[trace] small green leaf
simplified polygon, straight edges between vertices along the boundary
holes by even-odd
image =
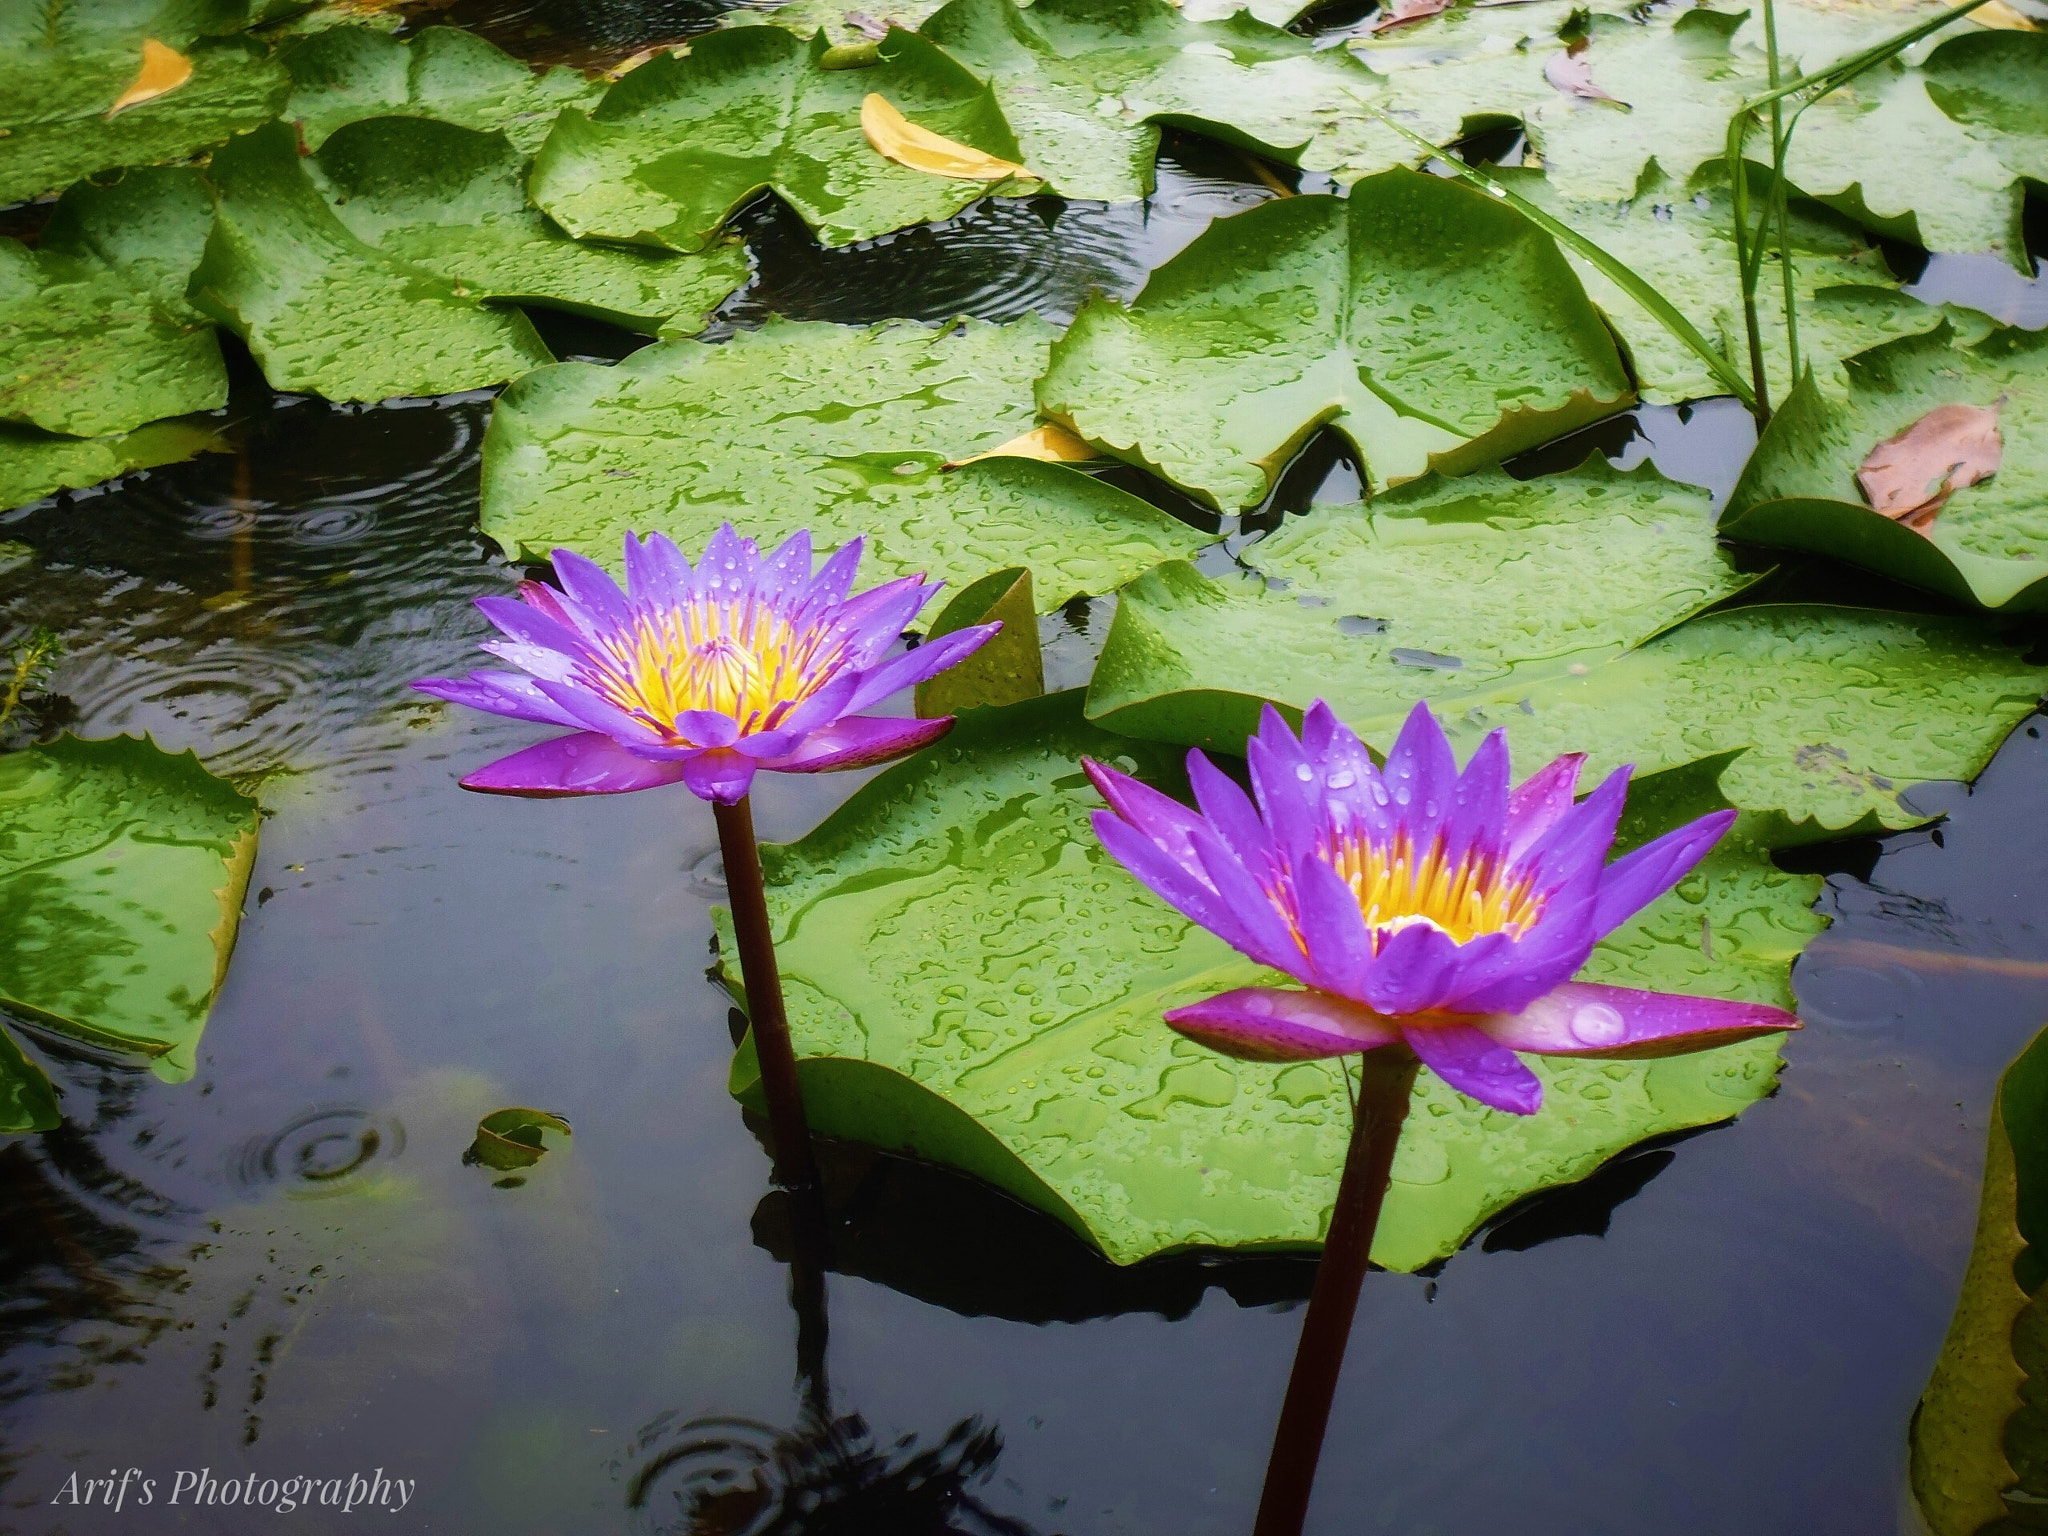
[[[1003,627],[962,662],[915,688],[916,712],[922,719],[957,714],[966,709],[1015,703],[1044,693],[1043,663],[1029,568],[1013,567],[990,574],[964,588],[936,617],[926,637],[928,642],[960,629],[996,621]]]
[[[532,1166],[540,1161],[547,1151],[542,1131],[572,1134],[568,1122],[549,1112],[523,1107],[508,1107],[484,1115],[478,1123],[476,1138],[463,1156],[464,1165],[479,1165],[498,1171],[507,1172]]]
[[[216,423],[203,421],[163,421],[117,436],[93,438],[64,437],[0,423],[0,509],[14,508],[64,489],[88,487],[136,469],[181,461],[221,445]]]
[[[501,395],[484,444],[481,528],[510,554],[538,559],[559,544],[616,567],[626,532],[662,531],[695,550],[727,519],[767,546],[807,527],[821,548],[866,535],[863,580],[920,572],[958,584],[1015,564],[1032,569],[1037,602],[1048,611],[1076,594],[1109,592],[1160,560],[1191,553],[1207,539],[1138,498],[1062,465],[996,457],[944,472],[942,466],[1006,442],[1034,425],[1028,382],[1042,367],[1051,327],[1032,319],[1001,326],[969,321],[940,331],[906,321],[865,329],[778,320],[715,346],[685,340],[657,343],[611,367],[570,363],[536,371]]]
[[[1805,381],[1774,416],[1723,514],[1723,531],[1733,538],[1829,554],[1966,603],[2023,612],[2048,606],[2048,424],[2048,333],[2000,329],[1971,347],[1955,347],[1953,333],[1945,327],[1871,349],[1847,362],[1847,394],[1838,398]],[[1996,476],[1956,492],[1923,533],[1871,511],[1859,492],[1855,473],[1871,449],[1940,405],[1990,406],[1996,401],[2004,458]]]
[[[1087,819],[1101,804],[1078,767],[1089,753],[1182,794],[1176,751],[1088,727],[1071,693],[966,715],[943,742],[874,779],[801,843],[762,850],[793,1034],[813,1128],[958,1166],[1059,1217],[1121,1264],[1187,1247],[1308,1247],[1320,1240],[1344,1154],[1349,1116],[1339,1072],[1328,1063],[1269,1066],[1225,1060],[1173,1035],[1160,1012],[1218,990],[1274,979],[1165,906],[1101,850]],[[1642,1137],[1729,1118],[1773,1086],[1776,1040],[1650,1063],[1534,1061],[1548,1093],[1542,1113],[1525,1119],[1483,1109],[1427,1076],[1404,1133],[1373,1257],[1390,1268],[1413,1269],[1454,1251],[1485,1217],[1537,1189],[1579,1178]],[[1609,939],[1584,973],[1591,979],[1786,1003],[1788,962],[1822,922],[1809,911],[1820,880],[1781,873],[1749,845],[1734,844]],[[736,1095],[759,1096],[750,1048],[743,1048],[732,1075]]]
[[[365,26],[335,27],[291,41],[281,52],[293,84],[282,116],[299,124],[306,148],[317,151],[332,133],[347,124],[384,116],[438,121],[478,131],[501,131],[524,154],[531,155],[547,135],[557,111],[566,105],[587,105],[602,93],[602,83],[587,82],[576,70],[558,66],[537,72],[481,38],[451,27],[429,27],[404,40]]]
[[[861,131],[860,108],[864,96],[877,92],[919,127],[1009,161],[1019,160],[1019,149],[988,87],[947,54],[912,33],[892,32],[873,69],[827,70],[818,63],[828,46],[822,35],[807,43],[778,27],[745,27],[695,38],[687,55],[662,54],[619,79],[590,113],[565,108],[537,157],[531,184],[533,201],[572,234],[688,251],[703,248],[736,209],[770,188],[802,216],[826,245],[842,245],[910,225],[949,217],[991,190],[986,182],[945,179],[898,166],[875,152]]]
[[[1112,730],[1238,752],[1267,699],[1297,714],[1321,697],[1356,727],[1385,742],[1418,698],[1430,699],[1448,716],[1475,700],[1604,661],[1746,585],[1714,544],[1706,494],[1665,480],[1647,465],[1624,474],[1596,455],[1577,471],[1519,482],[1499,470],[1456,480],[1430,478],[1405,485],[1365,506],[1319,507],[1248,548],[1243,557],[1257,573],[1211,581],[1182,563],[1160,566],[1124,590],[1089,691],[1089,715]]]
[[[570,239],[527,203],[524,182],[528,161],[499,133],[484,133],[433,121],[388,116],[352,123],[333,132],[311,165],[341,224],[380,253],[439,275],[463,295],[567,310],[647,333],[690,334],[701,328],[705,316],[748,278],[747,256],[736,240],[721,241],[696,254],[679,255],[596,245]]]
[[[1263,498],[1279,470],[1313,431],[1327,422],[1357,446],[1374,487],[1417,477],[1433,467],[1455,473],[1476,468],[1618,410],[1631,394],[1610,335],[1552,240],[1512,210],[1462,185],[1400,169],[1360,182],[1345,200],[1316,196],[1281,199],[1215,224],[1157,272],[1132,305],[1093,300],[1057,343],[1038,391],[1041,408],[1091,442],[1148,467],[1221,508],[1248,506]]]
[[[193,1074],[196,1045],[232,949],[256,842],[256,804],[204,770],[192,753],[172,757],[144,738],[66,739],[0,757],[0,1004],[89,1043],[148,1055],[160,1077],[179,1082]]]
[[[274,123],[238,139],[215,155],[208,175],[221,195],[216,220],[190,288],[193,303],[244,339],[275,389],[314,392],[336,400],[367,400],[446,393],[498,384],[553,360],[528,321],[515,310],[489,308],[436,275],[367,246],[336,219],[302,168],[290,128]]]

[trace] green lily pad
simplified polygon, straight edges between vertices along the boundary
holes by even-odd
[[[989,87],[940,49],[912,33],[893,31],[867,68],[825,68],[825,39],[804,42],[777,26],[734,28],[694,39],[687,55],[662,54],[619,79],[590,113],[564,108],[535,160],[532,199],[571,234],[687,251],[702,248],[737,208],[770,188],[800,214],[826,245],[843,245],[911,225],[949,217],[992,190],[991,184],[926,174],[888,161],[868,143],[859,124],[862,100],[879,93],[916,125],[1014,163],[1021,153]]]
[[[374,400],[403,395],[434,395],[495,385],[553,360],[528,320],[516,310],[489,308],[439,276],[366,246],[338,220],[303,171],[290,128],[276,122],[237,140],[215,155],[208,175],[221,194],[216,219],[189,293],[195,305],[243,338],[275,389],[313,392],[334,400]]]
[[[2042,1034],[2007,1068],[1994,1095],[1983,1186],[1972,1253],[1943,1350],[1912,1421],[1910,1485],[1934,1536],[1974,1536],[1981,1530],[2025,1529],[2023,1524],[2005,1525],[2007,1514],[2023,1519],[2048,1496],[2048,1416],[2040,1404],[2040,1382],[2048,1372],[2048,1317],[2041,1290],[2048,1195],[2048,1032]]]
[[[435,120],[478,131],[501,131],[522,153],[530,155],[546,137],[556,113],[566,105],[587,105],[603,93],[603,84],[586,81],[577,71],[560,66],[537,72],[481,38],[451,27],[429,27],[404,41],[367,26],[335,27],[295,39],[281,51],[293,84],[281,115],[298,124],[307,149],[318,150],[339,127],[366,119],[386,116]]]
[[[966,709],[1013,703],[1045,693],[1044,669],[1030,570],[1021,566],[991,573],[959,590],[933,620],[925,639],[935,640],[961,629],[993,622],[1002,626],[972,654],[940,674],[917,684],[914,693],[916,714],[923,719],[957,714]]]
[[[946,741],[876,778],[803,842],[762,850],[808,1113],[815,1129],[956,1165],[1059,1217],[1121,1264],[1184,1248],[1307,1248],[1321,1239],[1344,1153],[1349,1113],[1339,1072],[1326,1063],[1271,1066],[1226,1060],[1173,1035],[1160,1011],[1218,990],[1272,979],[1147,892],[1099,847],[1087,818],[1101,804],[1077,766],[1086,752],[1181,791],[1175,752],[1088,727],[1072,693],[964,716]],[[1483,1219],[1534,1190],[1579,1178],[1642,1137],[1729,1118],[1773,1086],[1777,1041],[1646,1063],[1532,1062],[1547,1084],[1545,1109],[1526,1120],[1484,1109],[1425,1075],[1403,1137],[1373,1256],[1390,1269],[1411,1270],[1455,1251]],[[1785,1002],[1788,962],[1821,922],[1808,910],[1821,882],[1777,871],[1752,850],[1727,850],[1607,942],[1585,973],[1590,978]],[[743,1048],[732,1081],[742,1099],[759,1096],[750,1050]]]
[[[1614,255],[1677,306],[1730,359],[1747,373],[1747,340],[1737,282],[1730,201],[1719,163],[1712,163],[1685,189],[1671,183],[1653,163],[1630,201],[1617,203],[1570,202],[1560,198],[1546,176],[1519,168],[1494,172],[1504,184]],[[1886,341],[1932,330],[1944,321],[1981,337],[1994,323],[1973,311],[1926,304],[1902,292],[1871,237],[1846,216],[1802,198],[1791,205],[1791,228],[1802,362],[1812,366],[1824,388],[1839,389],[1841,360]],[[1678,404],[1726,392],[1702,361],[1613,281],[1566,248],[1567,259],[1626,347],[1643,399]],[[1782,316],[1782,288],[1775,265],[1766,270],[1757,297],[1773,400],[1783,401],[1793,386]]]
[[[336,129],[311,164],[338,218],[356,237],[385,255],[437,274],[466,296],[564,309],[644,332],[695,333],[708,313],[748,279],[748,260],[739,242],[726,239],[690,256],[598,245],[570,239],[528,203],[523,185],[527,162],[501,132],[479,132],[440,122],[381,116]]]
[[[1092,443],[1149,467],[1220,508],[1254,505],[1301,442],[1326,422],[1355,444],[1376,488],[1439,469],[1454,473],[1482,466],[1620,409],[1631,396],[1613,341],[1553,241],[1509,208],[1458,184],[1401,169],[1358,183],[1346,200],[1311,195],[1277,200],[1215,224],[1157,272],[1132,304],[1093,299],[1054,347],[1038,392],[1042,409]]]
[[[290,84],[283,70],[252,43],[237,38],[190,41],[190,27],[162,26],[170,17],[143,15],[143,7],[16,4],[0,9],[0,197],[0,205],[54,192],[85,176],[123,166],[179,161],[275,117]],[[183,50],[193,67],[189,80],[164,94],[107,115],[141,68],[145,36]]]
[[[173,420],[153,423],[125,434],[92,438],[61,437],[31,429],[0,424],[0,510],[17,507],[62,490],[88,487],[131,471],[185,460],[219,445],[218,424],[204,421]]]
[[[1846,394],[1838,398],[1807,382],[1774,414],[1723,515],[1723,531],[1733,538],[1829,554],[1967,603],[2018,611],[2048,607],[2048,359],[2048,333],[2000,329],[1973,346],[1958,347],[1947,328],[1885,344],[1848,361]],[[1871,450],[1941,404],[1988,406],[1998,401],[2003,460],[1996,476],[1955,492],[1924,533],[1872,511],[1860,494],[1855,474]]]
[[[1212,581],[1184,562],[1161,565],[1124,589],[1089,690],[1089,717],[1123,734],[1240,751],[1267,699],[1298,713],[1320,696],[1361,730],[1385,735],[1421,697],[1451,715],[1468,701],[1606,660],[1748,584],[1715,546],[1707,494],[1666,480],[1648,466],[1622,473],[1596,455],[1577,471],[1520,482],[1497,470],[1462,479],[1413,481],[1365,506],[1318,507],[1250,547],[1243,556],[1256,571]]]
[[[501,396],[485,440],[481,527],[511,555],[537,559],[561,545],[617,567],[625,533],[659,530],[696,549],[727,519],[767,544],[809,527],[822,548],[866,534],[865,580],[920,571],[959,584],[1013,564],[1030,568],[1042,612],[1078,593],[1106,593],[1161,560],[1190,553],[1207,538],[1129,494],[1061,465],[998,457],[945,472],[941,466],[996,447],[1033,427],[1028,381],[1041,370],[1052,329],[1029,318],[1006,326],[967,321],[939,331],[906,321],[865,329],[780,320],[716,346],[685,340],[657,343],[610,367],[567,363],[523,377]]]
[[[857,45],[872,39],[877,28],[895,27],[914,32],[940,8],[940,0],[876,0],[863,6],[854,0],[787,0],[760,11],[745,7],[726,12],[720,21],[725,27],[774,24],[808,39],[822,29],[833,44]],[[1299,0],[1187,0],[1179,9],[1189,20],[1199,22],[1225,21],[1242,11],[1273,27],[1282,28],[1311,7]]]
[[[174,313],[105,268],[53,254],[32,252],[14,240],[0,240],[0,420],[82,438],[122,433],[157,419],[212,409],[226,403],[226,368],[211,326],[190,315]]]
[[[1068,197],[1111,200],[1141,197],[1151,189],[1160,124],[1167,121],[1313,170],[1356,167],[1365,139],[1384,137],[1364,108],[1382,93],[1378,79],[1342,49],[1318,49],[1309,41],[1242,13],[1207,25],[1191,20],[1167,0],[1042,0],[1024,8],[1009,0],[953,0],[922,25],[921,32],[989,82],[1031,169]]]
[[[257,838],[256,803],[205,771],[193,754],[169,755],[145,738],[67,739],[0,757],[0,1007],[90,1044],[149,1056],[159,1077],[176,1083],[193,1075],[196,1046],[232,949]]]
[[[202,257],[214,214],[214,197],[200,172],[192,167],[134,167],[108,182],[81,181],[61,195],[43,229],[38,248],[46,256],[57,256],[116,275],[168,313],[197,323],[205,320],[186,299],[190,277]]]

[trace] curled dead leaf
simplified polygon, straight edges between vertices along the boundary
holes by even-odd
[[[129,107],[157,98],[185,84],[192,76],[193,66],[187,57],[151,37],[144,40],[142,63],[138,73],[109,109],[106,116],[110,118]]]
[[[862,103],[861,126],[870,146],[887,159],[914,170],[958,180],[1000,181],[1023,173],[1022,166],[949,139],[908,121],[894,106],[878,93],[869,93]]]
[[[1939,406],[1872,449],[1857,472],[1858,483],[1873,510],[1924,534],[1953,493],[1996,474],[2003,456],[1999,424],[2000,399],[1986,408],[1953,403]]]
[[[1066,429],[1056,425],[1043,425],[985,452],[943,465],[948,470],[967,464],[997,457],[1017,457],[1049,462],[1082,462],[1096,459],[1103,456],[1084,440]]]
[[[1597,86],[1592,80],[1590,63],[1583,42],[1568,51],[1555,54],[1544,65],[1544,77],[1559,92],[1582,99],[1607,102],[1624,107],[1630,105]]]
[[[889,29],[889,23],[861,11],[849,11],[844,14],[844,19],[848,27],[859,32],[871,41],[879,41],[886,37]]]
[[[1383,33],[1405,24],[1439,14],[1447,9],[1449,0],[1393,0],[1393,4],[1382,9],[1371,29],[1374,34]]]

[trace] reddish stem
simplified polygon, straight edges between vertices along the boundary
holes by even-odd
[[[1299,1536],[1305,1522],[1323,1442],[1395,1152],[1419,1063],[1404,1046],[1369,1051],[1362,1056],[1362,1080],[1342,1177],[1278,1422],[1253,1536]]]
[[[751,1029],[769,1114],[775,1179],[786,1187],[814,1184],[816,1175],[773,942],[749,797],[732,806],[713,802]]]

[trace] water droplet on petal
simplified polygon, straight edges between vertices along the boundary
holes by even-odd
[[[1512,1051],[1504,1047],[1496,1047],[1482,1054],[1477,1063],[1478,1068],[1483,1072],[1490,1074],[1504,1074],[1513,1070],[1517,1063],[1517,1058]]]
[[[1393,791],[1394,801],[1399,805],[1404,807],[1408,805],[1412,798],[1412,792],[1409,786],[1404,783],[1396,786]]]
[[[1569,1021],[1570,1034],[1584,1045],[1605,1046],[1620,1042],[1628,1033],[1627,1025],[1621,1014],[1611,1006],[1603,1003],[1584,1003],[1574,1010]]]
[[[1301,782],[1306,783],[1312,782],[1314,778],[1314,772],[1307,763],[1297,764],[1295,771],[1296,776]]]
[[[1425,802],[1424,813],[1429,818],[1434,819],[1439,816],[1440,810],[1437,802],[1433,799]]]
[[[1326,782],[1329,789],[1336,790],[1350,789],[1356,782],[1356,774],[1350,769],[1340,769],[1330,774]]]

